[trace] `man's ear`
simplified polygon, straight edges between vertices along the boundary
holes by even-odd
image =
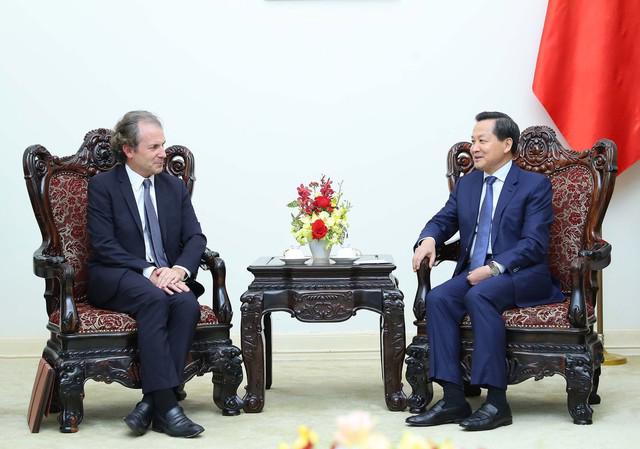
[[[505,144],[505,148],[504,152],[505,154],[509,152],[511,152],[511,148],[513,144],[513,139],[509,137],[507,137],[504,142]]]
[[[130,145],[126,144],[125,143],[122,147],[122,150],[125,155],[127,158],[128,159],[132,157],[133,156],[134,150]]]

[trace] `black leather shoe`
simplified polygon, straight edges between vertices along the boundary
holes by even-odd
[[[471,414],[471,409],[469,404],[465,402],[463,406],[449,407],[445,408],[445,404],[444,400],[440,400],[432,407],[424,413],[412,416],[406,419],[406,423],[411,426],[432,426],[450,423],[457,423],[470,416]]]
[[[184,384],[181,384],[173,389],[176,399],[179,402],[185,400],[187,396],[186,390],[185,392],[184,388]]]
[[[494,429],[495,428],[512,424],[512,416],[510,408],[507,404],[506,408],[499,409],[492,404],[485,402],[482,406],[466,419],[460,422],[460,426],[469,431],[478,431]]]
[[[192,438],[202,433],[205,429],[192,421],[186,416],[180,406],[176,406],[171,409],[162,417],[157,414],[154,417],[152,427],[154,431],[166,433],[171,436],[178,437]]]
[[[153,408],[147,402],[139,402],[127,416],[123,418],[124,421],[133,432],[138,435],[142,435],[145,434],[151,422]]]

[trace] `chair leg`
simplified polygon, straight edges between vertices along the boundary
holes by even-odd
[[[240,349],[234,346],[225,346],[227,347],[218,348],[213,355],[213,373],[212,377],[213,387],[213,399],[215,404],[222,410],[222,414],[226,416],[234,416],[239,414],[244,405],[243,401],[236,393],[243,378],[240,354]]]
[[[411,413],[420,413],[424,411],[433,398],[433,392],[432,383],[428,380],[429,362],[428,345],[426,337],[422,336],[415,336],[406,351],[407,356],[406,361],[407,366],[406,375],[407,382],[411,385],[412,391],[410,397],[406,400]]]
[[[597,393],[599,385],[599,380],[601,372],[601,368],[599,366],[594,372],[593,383],[593,387],[590,394],[589,399],[589,404],[592,405],[601,404],[601,398]]]
[[[61,362],[56,370],[57,380],[56,384],[57,392],[54,394],[57,396],[61,410],[58,416],[58,420],[60,427],[60,431],[64,433],[76,433],[83,417],[84,381],[85,381],[83,363],[75,362]]]
[[[593,368],[591,358],[586,354],[572,354],[566,356],[566,365],[565,376],[567,385],[568,401],[568,410],[573,419],[574,424],[592,424],[592,409],[589,404],[589,398],[594,381],[593,376]]]

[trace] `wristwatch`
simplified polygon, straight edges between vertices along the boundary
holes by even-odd
[[[491,275],[493,276],[497,276],[501,274],[500,268],[496,262],[492,260],[492,261],[489,262],[488,265],[491,271]]]

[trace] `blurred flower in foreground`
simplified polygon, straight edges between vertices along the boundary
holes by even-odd
[[[337,420],[338,429],[334,436],[335,442],[331,449],[390,449],[390,443],[382,434],[372,433],[374,427],[374,423],[371,417],[367,412],[356,411],[348,415],[338,417]]]
[[[298,437],[293,444],[293,446],[289,446],[288,444],[283,442],[279,444],[278,449],[313,449],[318,441],[318,437],[316,433],[307,426],[298,426]]]
[[[329,449],[448,449],[457,449],[452,442],[447,440],[440,444],[438,444],[405,431],[397,446],[392,446],[387,438],[382,434],[373,432],[374,426],[373,420],[367,412],[355,411],[348,415],[337,417],[337,424],[338,428],[334,436],[334,440]],[[318,441],[318,435],[308,427],[301,425],[298,429],[298,437],[291,447],[285,442],[279,444],[278,449],[314,449]]]

